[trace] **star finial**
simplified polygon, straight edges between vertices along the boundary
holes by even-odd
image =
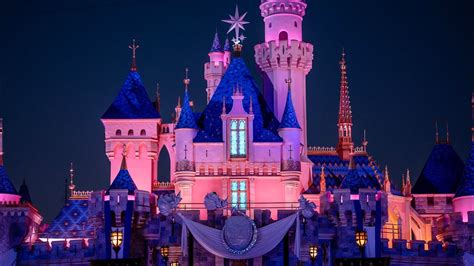
[[[129,47],[132,51],[132,64],[131,69],[132,71],[136,71],[137,70],[136,63],[136,51],[140,46],[136,44],[136,40],[134,39],[133,38],[131,46],[130,44]]]
[[[244,25],[248,24],[250,22],[244,21],[244,19],[247,14],[247,12],[246,12],[241,16],[240,17],[238,6],[236,6],[235,12],[235,16],[229,15],[230,19],[226,20],[221,20],[224,22],[230,24],[230,27],[227,33],[228,35],[233,29],[235,32],[235,37],[231,40],[233,41],[235,45],[241,43],[245,38],[244,34],[240,34],[240,30],[245,30]]]

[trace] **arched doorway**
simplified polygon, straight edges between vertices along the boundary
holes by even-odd
[[[159,182],[170,182],[171,168],[171,166],[170,155],[166,147],[167,146],[163,146],[159,154],[158,161],[158,165],[157,178]]]

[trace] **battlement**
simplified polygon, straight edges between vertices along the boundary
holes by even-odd
[[[224,164],[220,163],[213,165],[206,163],[196,163],[196,176],[238,176],[249,175],[268,176],[272,176],[279,175],[281,170],[281,163],[251,163],[232,162]]]
[[[326,213],[339,222],[341,226],[355,226],[357,222],[356,210],[354,205],[354,201],[358,201],[360,202],[363,219],[363,223],[366,225],[375,224],[376,208],[376,202],[380,199],[382,206],[382,225],[388,220],[387,205],[387,195],[384,193],[378,192],[374,189],[359,189],[359,194],[351,194],[349,189],[334,189],[332,194],[327,194],[327,197],[322,198],[321,203],[321,212]]]
[[[296,40],[292,40],[288,42],[284,41],[271,41],[267,43],[258,44],[254,47],[255,51],[255,57],[256,61],[262,70],[267,71],[277,68],[281,68],[286,69],[290,68],[297,69],[303,69],[307,75],[312,68],[313,54],[313,45],[308,43],[302,42]]]
[[[83,240],[79,239],[77,240],[72,240],[66,241],[64,240],[48,242],[38,242],[33,245],[23,245],[18,248],[18,258],[21,262],[21,265],[40,265],[42,261],[54,262],[58,264],[68,264],[82,262],[87,262],[97,256],[97,247],[95,239]]]
[[[323,147],[309,146],[308,149],[308,155],[318,155],[323,154],[336,155],[337,153],[335,147]]]
[[[161,124],[160,129],[160,134],[173,134],[174,132],[175,124],[173,123],[164,123],[166,124]]]
[[[266,18],[265,17],[276,14],[292,14],[303,17],[304,16],[307,5],[305,0],[295,0],[291,1],[285,0],[261,0],[260,8],[262,17]]]
[[[409,241],[400,239],[392,239],[392,247],[394,248],[389,248],[389,239],[381,239],[382,249],[382,254],[393,258],[397,256],[409,257],[413,257],[413,260],[416,261],[415,257],[429,257],[436,258],[436,260],[443,260],[436,263],[447,263],[441,265],[450,265],[452,264],[446,262],[454,262],[456,257],[457,249],[456,245],[450,243],[443,246],[443,243],[438,241],[431,241],[427,242],[420,240],[413,240]],[[402,260],[401,258],[397,258],[397,260]]]
[[[72,199],[88,199],[91,194],[94,191],[74,191],[76,190],[72,191],[72,195],[69,197]]]

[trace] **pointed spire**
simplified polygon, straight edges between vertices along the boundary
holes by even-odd
[[[410,173],[409,169],[407,169],[406,176],[406,180],[403,191],[404,196],[411,196],[411,180]]]
[[[188,68],[186,68],[186,73],[185,78],[183,81],[185,88],[183,103],[183,106],[179,115],[178,122],[176,126],[176,129],[185,128],[191,128],[196,129],[197,127],[195,119],[194,114],[191,108],[190,103],[188,91],[188,87],[190,83],[190,80],[188,76],[189,72]]]
[[[224,47],[224,51],[227,52],[231,52],[232,50],[230,43],[228,38],[226,38]]]
[[[123,144],[122,159],[121,166],[120,170],[128,170],[127,165],[126,159],[127,153],[127,148],[126,144]]]
[[[352,133],[352,114],[349,94],[349,90],[347,78],[347,70],[345,56],[345,51],[343,48],[341,61],[339,62],[340,66],[341,73],[340,88],[340,98],[339,105],[338,124],[337,122],[338,130],[338,142],[337,149],[338,153],[343,160],[347,160],[351,153],[353,148]]]
[[[157,83],[156,92],[156,105],[155,107],[157,112],[159,113],[160,111],[160,88],[159,83]]]
[[[188,91],[188,87],[190,83],[189,74],[189,70],[187,67],[185,70],[185,80],[184,78],[183,82],[185,86],[185,90],[186,92]]]
[[[326,186],[325,171],[324,173],[325,168],[323,164],[321,168],[320,183],[320,193],[322,193],[326,192]]]
[[[345,58],[345,52],[343,48],[342,57],[340,63],[341,75],[340,88],[340,92],[339,115],[339,124],[352,124],[352,114],[350,102],[349,91],[347,76],[347,68]]]
[[[402,174],[402,187],[401,191],[403,195],[406,193],[404,193],[406,185],[405,182],[405,176],[406,175]]]
[[[225,96],[223,96],[223,100],[222,103],[223,101],[222,108],[222,114],[225,115],[226,113],[226,107]]]
[[[213,41],[212,46],[210,51],[211,53],[214,52],[223,52],[219,38],[217,31],[218,30],[216,30]]]
[[[130,44],[129,47],[132,51],[132,58],[131,71],[137,71],[136,58],[136,51],[140,46],[136,44],[135,38],[134,40],[133,38],[131,46]]]
[[[24,178],[19,190],[18,193],[21,197],[20,202],[23,203],[27,203],[25,202],[32,204],[32,202],[28,187],[26,183],[26,179]]]
[[[3,166],[3,120],[4,119],[0,118],[0,166]]]
[[[249,110],[249,114],[253,114],[253,98],[254,97],[250,96]]]
[[[284,81],[288,84],[288,89],[286,103],[280,126],[279,129],[286,128],[296,128],[301,129],[293,106],[291,94],[291,85],[292,81],[290,77]]]
[[[391,184],[390,180],[389,173],[387,165],[386,164],[384,171],[384,188],[385,192],[390,193],[391,193]]]
[[[70,195],[72,195],[72,191],[73,192],[75,188],[74,179],[74,171],[73,164],[71,161],[70,166],[69,172],[70,174],[70,183],[68,187],[70,191]]]
[[[446,122],[446,141],[448,145],[450,143],[449,132],[449,125],[447,121]]]
[[[349,170],[354,170],[356,169],[356,165],[354,160],[352,155],[349,162]]]

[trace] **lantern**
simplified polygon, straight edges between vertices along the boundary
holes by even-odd
[[[309,248],[309,254],[312,262],[314,263],[314,261],[315,261],[318,254],[318,247],[315,245],[310,245]]]
[[[368,238],[367,234],[368,233],[364,230],[360,231],[357,231],[355,235],[357,245],[360,247],[365,247],[365,246],[367,243]]]
[[[120,250],[123,240],[123,233],[121,230],[117,229],[116,230],[111,232],[111,241],[113,248],[116,254],[116,259],[118,259],[118,253]]]
[[[169,246],[162,246],[160,249],[160,253],[165,262],[167,262],[169,257]]]

